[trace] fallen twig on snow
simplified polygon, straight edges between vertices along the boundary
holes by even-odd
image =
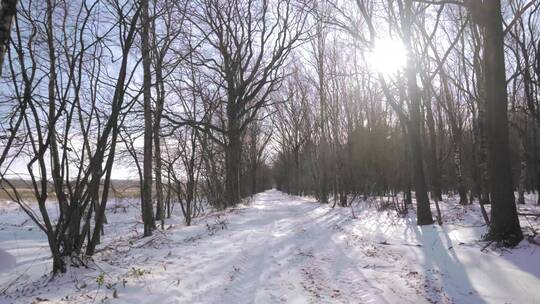
[[[490,241],[480,250],[483,251],[493,243],[495,241]]]
[[[423,245],[421,244],[411,244],[407,243],[397,244],[393,244],[389,243],[386,241],[381,241],[383,242],[379,242],[379,244],[384,245],[401,245],[406,246],[419,247],[423,247]]]

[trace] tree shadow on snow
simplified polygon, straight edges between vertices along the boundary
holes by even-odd
[[[427,294],[438,303],[454,302],[461,303],[487,303],[476,290],[471,281],[464,266],[455,253],[453,247],[454,246],[444,227],[440,230],[435,226],[418,226],[412,221],[406,222],[414,232],[418,241],[422,246],[423,260],[424,276],[423,286]],[[446,294],[450,299],[445,299]]]

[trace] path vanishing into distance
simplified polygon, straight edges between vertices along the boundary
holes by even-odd
[[[185,238],[179,239],[173,236],[173,242],[185,242],[181,246],[171,250],[164,260],[164,264],[171,264],[163,274],[150,279],[153,289],[180,278],[179,285],[155,293],[156,301],[193,303],[386,303],[385,286],[389,282],[379,281],[372,275],[377,272],[370,269],[353,254],[348,253],[346,242],[340,233],[341,225],[351,219],[324,207],[310,200],[289,196],[274,190],[258,194],[248,208],[234,209],[233,214],[223,218],[226,228],[222,227],[220,218],[206,227],[216,227],[216,235],[205,234],[201,238],[193,237],[186,245]],[[138,295],[133,294],[133,298],[127,298],[126,302],[137,299]],[[391,267],[389,263],[381,267]]]

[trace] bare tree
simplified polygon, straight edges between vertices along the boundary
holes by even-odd
[[[240,202],[240,169],[242,150],[242,138],[249,124],[256,118],[259,111],[269,103],[269,94],[276,90],[283,77],[281,69],[292,49],[300,42],[306,29],[307,21],[306,7],[292,0],[262,1],[249,0],[245,2],[205,0],[194,2],[191,8],[191,22],[200,35],[206,37],[203,45],[196,54],[195,63],[207,73],[213,74],[215,79],[213,85],[218,89],[222,97],[211,101],[218,102],[206,108],[214,111],[218,109],[221,116],[218,123],[198,120],[194,121],[177,116],[173,119],[179,123],[188,123],[202,131],[206,130],[219,133],[226,138],[222,141],[215,136],[210,136],[224,147],[226,164],[225,191],[226,206],[232,206]]]
[[[39,214],[32,209],[14,186],[4,179],[3,188],[22,208],[46,235],[53,258],[53,272],[64,272],[66,267],[65,257],[76,257],[81,255],[85,249],[87,255],[92,255],[102,233],[118,134],[125,112],[133,102],[125,102],[126,86],[129,81],[128,56],[134,39],[139,12],[138,7],[111,2],[109,7],[113,13],[112,22],[103,24],[105,31],[99,36],[92,24],[98,11],[97,1],[90,3],[81,3],[76,17],[67,13],[68,8],[65,4],[50,2],[25,6],[24,17],[15,19],[15,38],[12,47],[16,54],[15,59],[10,61],[10,78],[13,84],[11,93],[21,105],[26,104],[28,110],[21,112],[24,118],[24,130],[28,143],[22,151],[30,156],[27,165],[29,183],[39,207]],[[120,34],[122,58],[116,67],[116,77],[106,74],[100,57],[104,49],[103,41],[113,37],[113,31],[120,23],[126,26]],[[53,218],[48,207],[50,188],[49,177],[52,177],[52,189],[58,205],[59,214],[57,218]],[[113,92],[108,92],[111,99],[103,100],[99,91],[109,87],[108,80],[113,84]],[[71,31],[77,33],[80,39],[72,40],[61,34]],[[59,14],[65,21],[59,24],[53,21]],[[38,53],[49,60],[36,61]],[[26,28],[33,29],[30,36],[24,34]],[[36,38],[38,33],[44,33],[41,41]],[[20,74],[16,69],[14,61],[21,67]],[[108,114],[101,112],[100,108],[107,108]],[[23,47],[31,49],[31,52],[23,52]],[[41,8],[46,14],[36,14]],[[43,18],[40,23],[36,18]],[[37,26],[43,27],[38,32]],[[89,60],[82,60],[86,55]]]

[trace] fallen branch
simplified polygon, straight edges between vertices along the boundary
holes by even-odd
[[[406,246],[419,247],[423,247],[423,245],[421,244],[411,244],[407,243],[397,244],[393,244],[389,243],[386,241],[381,241],[383,242],[379,242],[379,244],[384,245],[401,245]]]
[[[493,243],[495,241],[490,241],[480,250],[483,251]]]

